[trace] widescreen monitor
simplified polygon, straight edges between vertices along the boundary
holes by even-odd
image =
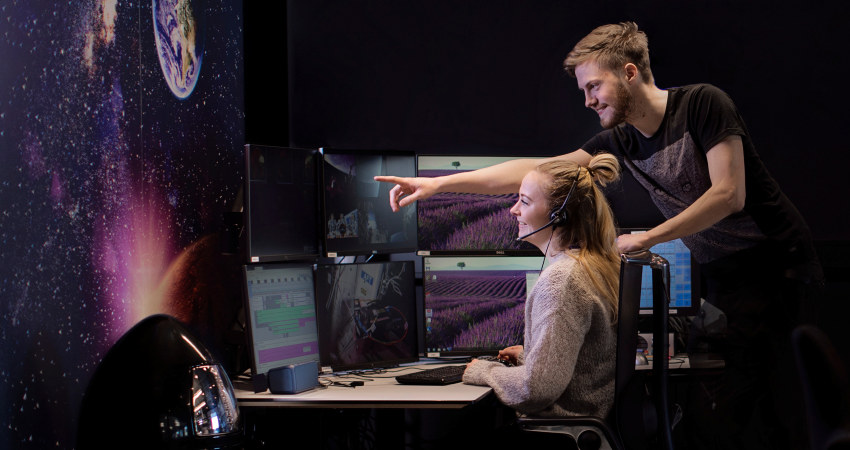
[[[318,364],[319,352],[315,305],[313,267],[312,263],[264,263],[244,266],[243,274],[246,320],[251,356],[253,376],[265,376],[269,370],[289,365],[314,361]]]
[[[414,265],[412,261],[386,261],[378,262],[343,264],[317,264],[316,269],[316,289],[320,358],[323,367],[328,366],[334,371],[391,367],[399,364],[418,360],[418,333],[416,307]]]
[[[319,235],[318,162],[318,151],[314,149],[305,149],[247,144],[245,148],[246,161],[245,206],[245,222],[248,262],[252,263],[317,258],[319,254]]]
[[[650,251],[663,257],[668,261],[670,269],[670,305],[669,314],[679,316],[693,316],[698,312],[700,305],[699,272],[698,264],[693,259],[690,251],[680,238],[670,241],[658,244],[650,248]],[[650,267],[644,267],[641,284],[640,313],[648,315],[652,314],[653,296],[651,271]],[[648,229],[622,229],[619,233],[642,233]]]
[[[423,278],[425,331],[424,336],[426,357],[493,354],[506,347],[523,344],[525,301],[539,275],[543,261],[543,256],[427,256],[423,258]]]
[[[529,243],[516,240],[518,233],[517,220],[510,214],[510,209],[517,201],[518,193],[496,195],[457,193],[441,193],[418,202],[418,247],[420,255],[448,255],[499,254],[540,255],[540,251]],[[507,156],[453,156],[419,155],[417,163],[417,174],[421,177],[436,177],[480,169],[518,158]]]
[[[373,176],[388,175],[411,177],[416,174],[414,153],[397,151],[322,149],[323,155],[322,173],[323,217],[325,252],[328,257],[412,252],[416,250],[416,215],[414,205],[394,214],[389,205],[389,191],[393,185],[374,181]]]

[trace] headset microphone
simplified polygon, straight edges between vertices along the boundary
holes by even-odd
[[[555,225],[556,218],[555,220],[553,217],[553,219],[543,226],[529,233],[516,238],[516,241],[521,241],[551,226]]]

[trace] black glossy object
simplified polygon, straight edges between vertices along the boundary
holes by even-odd
[[[174,449],[239,448],[242,440],[241,421],[231,383],[224,369],[215,361],[210,352],[175,319],[165,315],[155,315],[142,320],[121,337],[106,354],[93,375],[84,396],[80,412],[77,442],[77,449],[102,448],[157,448]]]

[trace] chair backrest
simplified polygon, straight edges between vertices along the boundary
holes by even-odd
[[[669,264],[663,258],[648,251],[623,254],[621,260],[615,370],[615,385],[614,406],[606,420],[597,417],[523,418],[518,419],[523,430],[568,434],[574,437],[580,448],[600,448],[596,445],[585,447],[581,445],[582,436],[592,437],[594,442],[602,438],[614,449],[644,450],[651,447],[672,450],[670,427],[657,427],[658,422],[670,424],[666,404],[667,358],[658,358],[653,367],[653,386],[651,395],[645,378],[649,371],[635,371],[638,334],[638,323],[643,269],[646,265],[652,269],[653,291],[653,320],[659,315],[663,326],[653,325],[653,351],[655,355],[665,355],[667,351],[667,332],[666,321],[669,304]]]
[[[643,269],[646,265],[653,270],[653,286],[654,308],[654,315],[660,315],[654,322],[655,348],[664,348],[664,352],[654,352],[658,355],[666,354],[666,325],[668,301],[663,301],[669,294],[669,265],[664,258],[645,250],[638,252],[623,254],[621,258],[619,297],[617,346],[614,407],[609,419],[625,447],[632,449],[648,448],[653,441],[658,441],[658,420],[668,420],[666,405],[661,412],[653,400],[666,402],[666,358],[656,358],[654,369],[657,389],[655,399],[647,392],[646,372],[636,373],[635,365],[637,347],[639,312]],[[662,432],[663,447],[670,448],[669,435]]]

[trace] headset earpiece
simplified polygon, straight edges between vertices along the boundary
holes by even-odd
[[[575,178],[573,179],[573,183],[563,203],[558,209],[551,212],[549,217],[553,227],[559,226],[558,225],[567,223],[569,218],[569,213],[566,207],[567,203],[571,196],[573,192],[578,181],[579,176],[581,172],[581,167],[579,167],[576,172]]]
[[[564,223],[567,223],[568,219],[568,212],[565,207],[567,205],[563,204],[560,208],[552,212],[549,217],[552,222],[552,226],[557,226]]]

